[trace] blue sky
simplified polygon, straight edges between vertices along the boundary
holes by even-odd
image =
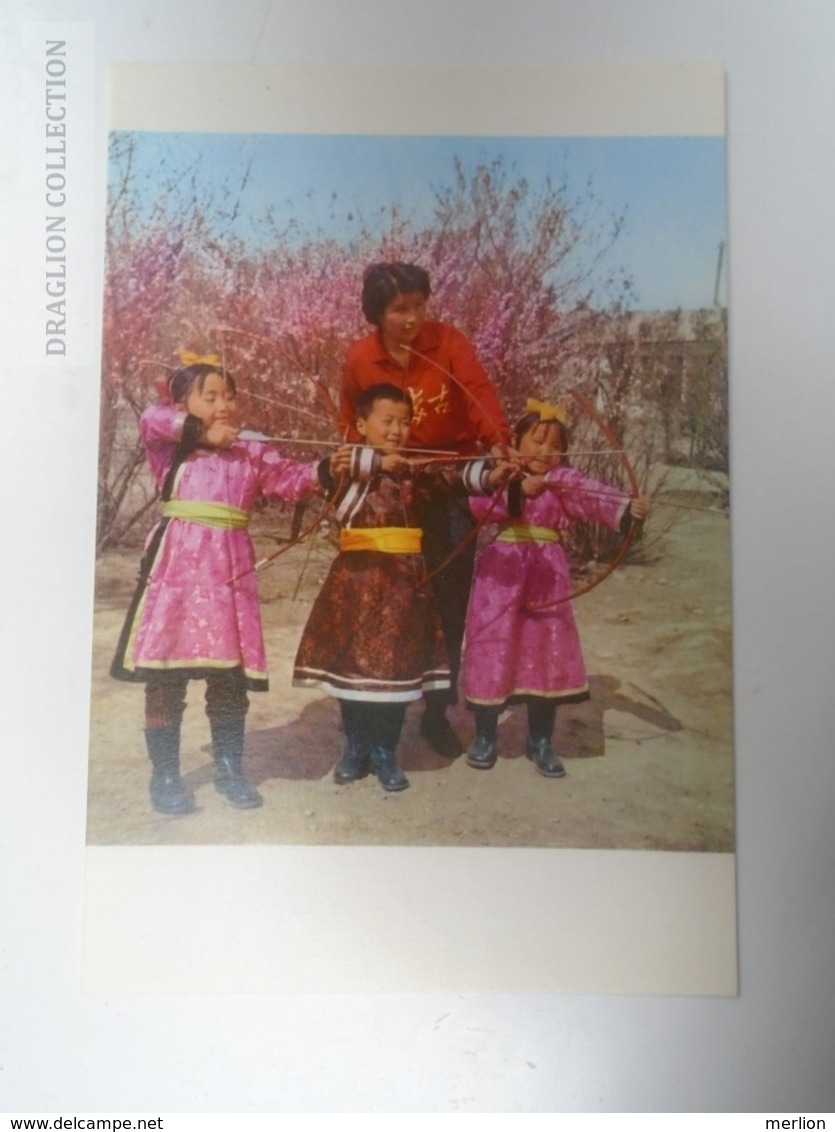
[[[135,133],[134,172],[140,199],[157,200],[162,184],[183,176],[183,199],[189,199],[191,171],[195,172],[201,190],[219,200],[239,188],[244,169],[251,168],[232,231],[257,245],[268,236],[263,220],[271,207],[280,228],[299,224],[304,232],[349,241],[357,232],[361,218],[373,229],[375,218],[396,201],[403,215],[421,226],[432,221],[436,189],[451,184],[456,156],[467,170],[502,156],[510,181],[524,176],[534,189],[548,177],[566,185],[567,194],[585,213],[592,191],[596,221],[605,224],[617,215],[625,217],[622,232],[602,268],[622,268],[633,278],[637,308],[666,309],[709,306],[713,303],[719,245],[726,241],[726,182],[724,137],[563,137],[485,137],[345,135],[274,135]],[[719,302],[726,302],[725,253],[719,291]]]

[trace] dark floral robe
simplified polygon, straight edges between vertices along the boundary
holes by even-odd
[[[379,550],[352,550],[339,553],[313,606],[295,658],[293,685],[322,688],[338,698],[382,702],[404,702],[420,698],[425,691],[450,687],[450,671],[441,624],[430,585],[422,585],[426,572],[421,553],[392,553]],[[486,485],[488,469],[484,461],[433,466],[399,478],[379,472],[380,454],[364,447],[366,471],[360,472],[357,458],[357,477],[339,489],[334,504],[342,529],[393,528],[419,528],[421,507],[429,501],[460,493],[483,494],[490,490]]]

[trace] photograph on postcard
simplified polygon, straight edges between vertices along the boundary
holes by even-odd
[[[722,128],[603,128],[563,107],[552,128],[484,119],[471,133],[429,117],[429,129],[288,127],[280,116],[270,130],[255,96],[232,126],[224,115],[195,127],[170,104],[155,122],[118,112],[109,136],[88,845],[328,845],[627,849],[732,854],[734,839],[729,542],[726,152]],[[180,76],[184,101],[202,72]]]

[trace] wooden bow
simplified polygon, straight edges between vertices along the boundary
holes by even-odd
[[[241,336],[262,344],[275,351],[287,360],[303,376],[310,381],[328,414],[338,427],[338,409],[329,391],[319,375],[313,373],[295,356],[272,339],[252,332],[229,327],[217,327],[214,331],[220,338],[221,350],[225,355],[225,336]],[[286,552],[315,533],[333,505],[333,500],[343,486],[344,476],[330,497],[325,495],[322,505],[311,522],[303,527],[299,532],[271,554],[257,561],[254,566],[230,579],[230,584],[252,572],[258,572],[267,568]],[[313,544],[312,538],[292,597],[297,594],[312,552]],[[266,397],[254,395],[258,399],[280,407],[290,407]],[[306,410],[293,410],[306,413]]]
[[[424,587],[441,573],[477,538],[479,533],[489,519],[502,493],[497,491],[493,497],[486,513],[442,561],[431,571],[426,572],[418,584],[418,588]],[[502,429],[487,408],[474,393],[449,370],[424,354],[407,345],[405,349],[411,354],[432,366],[451,380],[478,408],[494,429],[497,436],[501,437]],[[500,439],[499,444],[507,455],[507,447]]]
[[[625,450],[621,446],[612,429],[603,418],[592,401],[577,389],[572,387],[569,393],[606,439],[613,453],[618,455],[627,477],[634,498],[640,495],[640,487],[637,476]],[[598,574],[586,584],[551,602],[529,607],[529,612],[540,612],[554,608],[569,600],[573,600],[590,592],[613,574],[627,554],[636,535],[642,524],[633,520],[624,536],[616,553],[604,571]]]

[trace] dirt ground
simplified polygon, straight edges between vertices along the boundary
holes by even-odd
[[[591,701],[559,709],[556,742],[568,771],[562,780],[545,780],[524,757],[525,715],[521,707],[507,713],[499,729],[500,759],[487,773],[435,755],[418,736],[420,705],[410,705],[399,754],[412,786],[401,794],[386,795],[372,777],[345,787],[335,785],[330,774],[343,749],[336,701],[313,691],[291,688],[290,675],[297,640],[332,554],[327,538],[315,541],[296,600],[292,596],[309,548],[296,545],[259,576],[271,691],[253,696],[247,722],[246,769],[266,800],[261,810],[236,811],[213,789],[208,724],[202,708],[203,684],[191,683],[183,728],[182,761],[185,781],[194,794],[197,811],[181,818],[156,814],[150,807],[147,788],[149,772],[142,734],[143,688],[111,680],[108,668],[135,579],[139,552],[105,554],[99,562],[94,626],[88,816],[89,844],[384,844],[657,849],[724,852],[733,850],[733,792],[729,554],[729,523],[725,514],[682,510],[666,532],[671,512],[658,508],[655,534],[649,525],[641,561],[621,567],[575,606],[590,679]],[[465,742],[472,736],[471,716],[460,705],[450,716]],[[678,501],[712,505],[710,495],[687,490]],[[263,535],[254,537],[259,555],[276,545]]]

